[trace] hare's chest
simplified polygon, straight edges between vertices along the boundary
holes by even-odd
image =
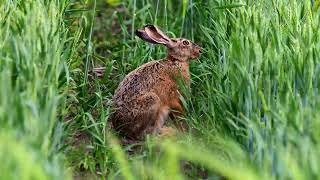
[[[176,64],[175,65],[175,70],[174,75],[175,73],[176,78],[181,78],[187,86],[188,85],[190,84],[190,78],[189,65],[186,63],[178,63]]]

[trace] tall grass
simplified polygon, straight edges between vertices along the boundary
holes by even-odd
[[[120,6],[108,6],[105,1],[55,1],[1,1],[0,13],[0,158],[4,163],[0,179],[24,178],[29,179],[59,179],[70,176],[71,172],[65,172],[66,165],[76,178],[141,179],[193,179],[197,178],[220,179],[319,179],[319,117],[320,99],[318,94],[320,73],[319,64],[320,54],[318,1],[278,0],[248,0],[244,1],[224,0],[203,1],[199,0],[181,1],[153,1],[149,0],[120,2]],[[186,37],[201,45],[205,49],[199,60],[190,62],[191,80],[191,90],[181,87],[187,98],[181,99],[187,112],[180,120],[189,123],[190,129],[174,138],[163,139],[149,136],[139,144],[121,146],[108,125],[108,118],[111,113],[111,98],[114,90],[127,73],[148,61],[165,57],[166,51],[164,47],[150,45],[134,37],[134,30],[146,24],[156,24],[172,37]],[[99,78],[92,70],[101,66],[105,68],[103,77]],[[115,5],[120,1],[106,1]],[[62,153],[67,156],[65,166]]]
[[[313,11],[313,6],[310,1],[248,1],[246,7],[227,10],[214,16],[209,15],[209,21],[201,25],[201,31],[207,35],[201,37],[212,38],[212,43],[208,44],[210,49],[218,49],[213,55],[218,59],[213,65],[209,61],[205,61],[206,67],[214,67],[212,76],[205,76],[204,81],[212,77],[217,82],[207,86],[198,85],[198,92],[206,87],[205,95],[214,89],[217,95],[210,96],[214,111],[207,110],[206,112],[214,112],[214,121],[223,121],[228,131],[232,133],[239,143],[243,145],[251,160],[264,171],[268,172],[277,178],[312,179],[318,177],[318,166],[314,157],[318,157],[317,147],[318,137],[314,133],[313,129],[318,123],[319,107],[318,84],[319,74],[319,14]],[[208,9],[213,9],[215,5],[207,5]],[[204,110],[203,103],[196,103]]]
[[[9,0],[0,2],[0,102],[0,157],[1,163],[0,179],[55,179],[70,178],[70,173],[65,170],[62,153],[58,151],[63,147],[62,141],[62,137],[66,135],[63,128],[62,121],[65,106],[64,99],[65,83],[68,71],[67,62],[72,55],[72,50],[69,46],[77,40],[70,36],[64,22],[64,12],[67,5],[68,1],[44,1],[40,0],[28,1],[11,1]]]

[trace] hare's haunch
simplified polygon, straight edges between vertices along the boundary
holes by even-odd
[[[157,134],[162,132],[164,123],[168,117],[170,110],[174,110],[177,112],[183,113],[183,108],[180,101],[179,87],[176,81],[177,78],[182,78],[188,86],[190,82],[189,75],[189,68],[188,61],[199,56],[201,49],[200,47],[189,40],[180,38],[174,39],[167,36],[155,26],[151,25],[147,25],[142,29],[136,31],[136,35],[148,42],[156,44],[164,44],[168,49],[168,53],[167,58],[162,60],[149,62],[139,67],[127,75],[119,85],[113,97],[113,102],[114,112],[111,118],[111,121],[116,130],[120,131],[120,133],[131,139],[141,139],[146,133],[153,134]]]

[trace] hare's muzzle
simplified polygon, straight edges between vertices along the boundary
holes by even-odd
[[[193,58],[197,58],[200,54],[202,52],[202,48],[199,46],[195,44],[194,43],[193,50]]]
[[[197,50],[199,54],[202,53],[202,48],[199,46],[197,46]]]

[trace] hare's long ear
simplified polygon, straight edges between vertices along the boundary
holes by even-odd
[[[136,35],[145,41],[150,42],[148,43],[158,44],[159,44],[159,43],[150,38],[148,34],[146,33],[145,29],[139,29],[141,30],[136,30],[135,33]]]
[[[159,29],[156,26],[152,25],[146,25],[143,29],[139,30],[136,31],[136,35],[140,37],[142,39],[148,42],[156,44],[162,44],[167,46],[168,47],[172,46],[172,42],[170,38],[167,36]]]

